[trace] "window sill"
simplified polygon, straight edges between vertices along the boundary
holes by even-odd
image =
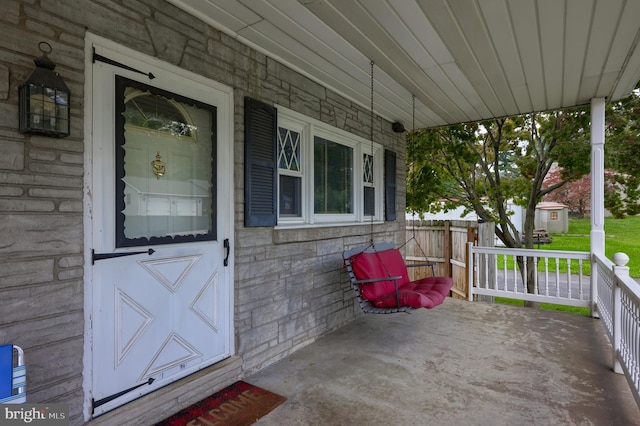
[[[323,228],[355,226],[368,226],[372,224],[368,221],[363,222],[334,222],[312,223],[314,224],[294,222],[289,224],[285,223],[280,223],[273,228],[276,230],[299,229],[308,229]],[[379,225],[384,223],[383,221],[375,220],[373,222],[374,225]]]
[[[295,242],[333,239],[348,236],[353,236],[370,235],[370,230],[371,222],[359,222],[357,223],[349,222],[343,223],[333,223],[277,225],[274,229],[274,240],[275,244],[283,244]],[[381,221],[374,221],[373,225],[380,225],[386,223]]]

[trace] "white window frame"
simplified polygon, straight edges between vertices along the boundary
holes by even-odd
[[[305,219],[309,214],[307,210],[307,201],[308,195],[307,186],[305,182],[305,175],[309,174],[310,165],[305,155],[308,149],[309,129],[309,124],[295,117],[285,115],[281,116],[278,108],[278,135],[281,127],[300,133],[300,171],[293,171],[280,169],[279,164],[279,157],[277,160],[277,196],[278,225],[299,225],[305,223]],[[280,216],[280,177],[283,175],[301,178],[301,217],[284,216]],[[277,149],[279,153],[279,144]]]
[[[373,150],[373,185],[375,189],[375,213],[372,221],[381,223],[384,206],[384,150],[382,145],[337,128],[284,107],[277,106],[278,114],[278,128],[283,127],[300,133],[301,137],[300,150],[300,173],[282,170],[278,166],[278,190],[280,186],[280,176],[285,175],[301,177],[301,217],[281,217],[278,210],[277,227],[333,226],[343,224],[370,223],[372,219],[370,215],[364,215],[364,204],[363,153],[371,155]],[[335,142],[353,149],[353,170],[351,183],[353,190],[353,212],[348,214],[314,214],[314,163],[313,159],[314,141],[316,136]],[[280,196],[278,192],[277,206],[279,211]]]

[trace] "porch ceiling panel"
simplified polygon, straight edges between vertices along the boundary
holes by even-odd
[[[388,120],[404,122],[408,129],[412,123],[412,95],[416,95],[416,127],[423,128],[586,104],[592,97],[605,97],[615,101],[631,92],[640,78],[640,1],[610,0],[296,0],[167,0],[176,6],[366,108],[370,106],[370,60],[375,62],[374,111]]]

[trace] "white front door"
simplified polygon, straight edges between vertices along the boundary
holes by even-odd
[[[233,284],[231,243],[233,235],[232,168],[232,91],[154,61],[122,53],[126,49],[110,49],[104,46],[93,46],[95,50],[91,79],[92,175],[90,182],[91,240],[91,277],[92,401],[93,416],[102,413],[230,356],[233,351]],[[119,64],[145,72],[122,68]]]

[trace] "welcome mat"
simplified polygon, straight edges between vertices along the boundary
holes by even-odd
[[[244,426],[253,424],[261,417],[265,415],[282,403],[286,398],[243,381],[239,381],[226,388],[200,401],[170,417],[158,423],[157,426],[180,426],[184,425],[195,426],[222,426],[226,425],[233,426]]]

